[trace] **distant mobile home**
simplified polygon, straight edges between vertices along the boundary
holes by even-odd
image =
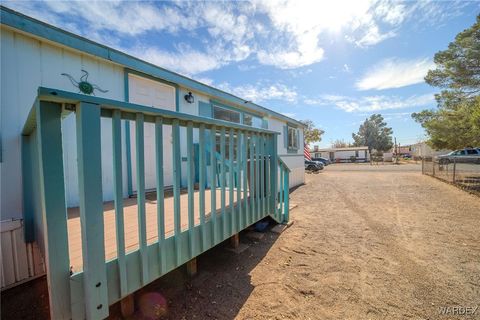
[[[2,288],[7,288],[47,271],[52,318],[103,318],[108,315],[108,306],[268,215],[280,222],[288,220],[288,189],[304,182],[303,123],[241,98],[8,9],[1,6],[1,171]],[[125,229],[125,235],[115,231],[103,234],[110,223]],[[127,223],[131,220],[135,227],[130,248]],[[155,201],[147,199],[148,192],[156,193]],[[75,260],[79,263],[70,275],[69,270]],[[8,251],[2,247],[8,241],[11,245]],[[112,202],[108,208],[102,202]]]
[[[370,161],[370,155],[368,151],[368,147],[364,146],[358,147],[333,148],[319,148],[311,150],[311,154],[315,157],[322,157],[328,159],[334,163],[337,162],[350,162],[354,157],[356,162],[366,162]]]

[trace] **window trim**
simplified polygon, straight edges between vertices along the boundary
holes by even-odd
[[[212,117],[213,119],[222,120],[215,117],[215,108],[218,108],[224,110],[228,112],[237,113],[239,118],[239,122],[224,120],[222,121],[226,121],[234,123],[243,124],[243,117],[241,112],[228,108],[223,107],[222,105],[217,105],[219,104],[212,103]]]
[[[287,125],[287,151],[295,151],[295,152],[299,150],[299,132],[298,128],[292,126],[288,124]],[[289,142],[290,137],[290,129],[294,131],[292,132],[295,132],[295,138],[294,144],[292,144],[292,146],[291,147]],[[294,145],[295,144],[296,144],[296,146]]]
[[[215,119],[214,116],[214,108],[215,106],[221,108],[231,111],[240,113],[240,124],[244,124],[245,125],[244,121],[245,115],[248,115],[252,117],[256,117],[260,119],[262,122],[262,126],[259,128],[263,128],[263,122],[265,118],[263,114],[258,114],[251,111],[246,111],[238,107],[227,105],[219,101],[214,99],[210,99],[210,103],[212,107],[212,118]]]

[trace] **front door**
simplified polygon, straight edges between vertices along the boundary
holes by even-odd
[[[175,88],[166,84],[135,75],[129,74],[128,79],[129,102],[147,106],[152,106],[156,108],[175,111]],[[155,131],[154,124],[149,123],[145,123],[144,132],[145,174],[145,187],[147,190],[156,188],[155,142]],[[173,184],[172,163],[172,147],[171,126],[165,124],[163,128],[164,174],[164,185],[169,186]],[[136,180],[136,159],[135,154],[136,150],[135,129],[135,124],[133,121],[130,130],[132,168],[132,184],[133,190],[135,193],[137,189]]]

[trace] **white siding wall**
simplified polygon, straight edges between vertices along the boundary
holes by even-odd
[[[0,226],[1,262],[0,266],[1,272],[1,289],[5,289],[34,277],[45,274],[45,266],[38,247],[36,243],[25,244],[24,240],[23,225],[22,220],[10,220],[8,221],[3,221]]]
[[[275,131],[280,132],[277,139],[278,153],[281,158],[287,165],[291,170],[289,183],[290,187],[294,187],[304,183],[305,179],[304,161],[303,146],[304,137],[303,136],[303,129],[299,127],[299,138],[300,144],[297,153],[288,153],[287,149],[285,145],[284,134],[284,128],[287,124],[285,121],[271,117],[268,120],[268,129]]]
[[[191,90],[180,88],[179,91],[179,112],[199,116],[199,102],[201,101],[209,104],[209,97],[200,93],[192,92],[194,96],[195,102],[191,104],[185,101],[184,96],[190,92]],[[181,185],[186,186],[188,182],[187,179],[187,162],[182,161],[181,170],[182,175],[181,180]],[[186,143],[181,143],[181,157],[183,158],[187,156],[187,150]],[[181,127],[180,133],[180,137],[181,141],[186,141],[186,128]],[[198,143],[198,129],[193,129],[193,139],[194,143]]]
[[[356,155],[355,151],[336,151],[335,154],[335,158],[345,159],[349,159],[351,156],[355,156]],[[362,153],[364,152],[363,151],[359,151],[359,156],[360,156],[360,152]],[[363,157],[363,154],[362,155],[361,157]]]
[[[0,166],[0,185],[1,195],[0,199],[1,219],[22,218],[21,138],[22,128],[36,96],[39,85],[74,92],[78,91],[62,73],[68,73],[76,79],[80,78],[82,69],[89,72],[89,81],[109,91],[106,93],[96,92],[97,96],[123,101],[125,97],[124,86],[124,71],[123,67],[67,48],[63,48],[13,31],[2,26],[1,41],[1,109],[0,118],[2,141],[2,162]],[[72,113],[64,119],[62,124],[66,189],[67,206],[78,206],[78,182],[76,156],[76,138],[75,117]],[[283,133],[286,122],[275,118],[268,118],[268,128],[280,132],[278,139],[278,153],[291,169],[290,185],[294,186],[304,182],[303,148],[303,130],[300,128],[300,145],[297,154],[288,153],[285,147]],[[102,182],[104,201],[111,200],[113,196],[111,125],[111,119],[102,119]],[[183,97],[189,90],[180,88],[179,97],[179,111],[195,115],[199,114],[198,105],[199,101],[209,102],[209,97],[194,91],[195,104],[188,104]],[[126,159],[124,154],[124,194],[127,195]],[[182,184],[186,185],[186,162],[182,162]],[[181,144],[181,156],[186,157],[186,144]],[[182,142],[186,137],[186,130],[182,128],[181,135]],[[198,131],[194,130],[194,142],[198,141]],[[125,135],[122,131],[122,138],[125,142]]]
[[[7,29],[2,26],[1,41],[1,109],[2,161],[0,165],[1,191],[0,205],[1,209],[1,220],[22,217],[21,139],[21,134],[23,126],[34,101],[39,86],[50,87],[74,92],[78,91],[62,73],[68,73],[77,79],[81,76],[81,69],[85,69],[90,73],[89,80],[109,92],[105,93],[97,92],[97,96],[120,100],[124,100],[124,76],[122,67],[70,50],[55,46]],[[68,205],[77,205],[78,182],[76,162],[75,123],[74,115],[70,115],[64,120],[63,127],[64,133],[65,175],[68,182],[66,188]],[[102,119],[102,167],[103,173],[102,180],[105,199],[112,199],[111,132],[110,119]]]

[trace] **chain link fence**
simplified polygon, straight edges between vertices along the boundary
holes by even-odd
[[[451,161],[444,161],[437,159],[434,157],[424,157],[422,160],[422,174],[430,175],[458,186],[462,188],[480,195],[480,163],[473,163],[457,162],[456,158]]]

